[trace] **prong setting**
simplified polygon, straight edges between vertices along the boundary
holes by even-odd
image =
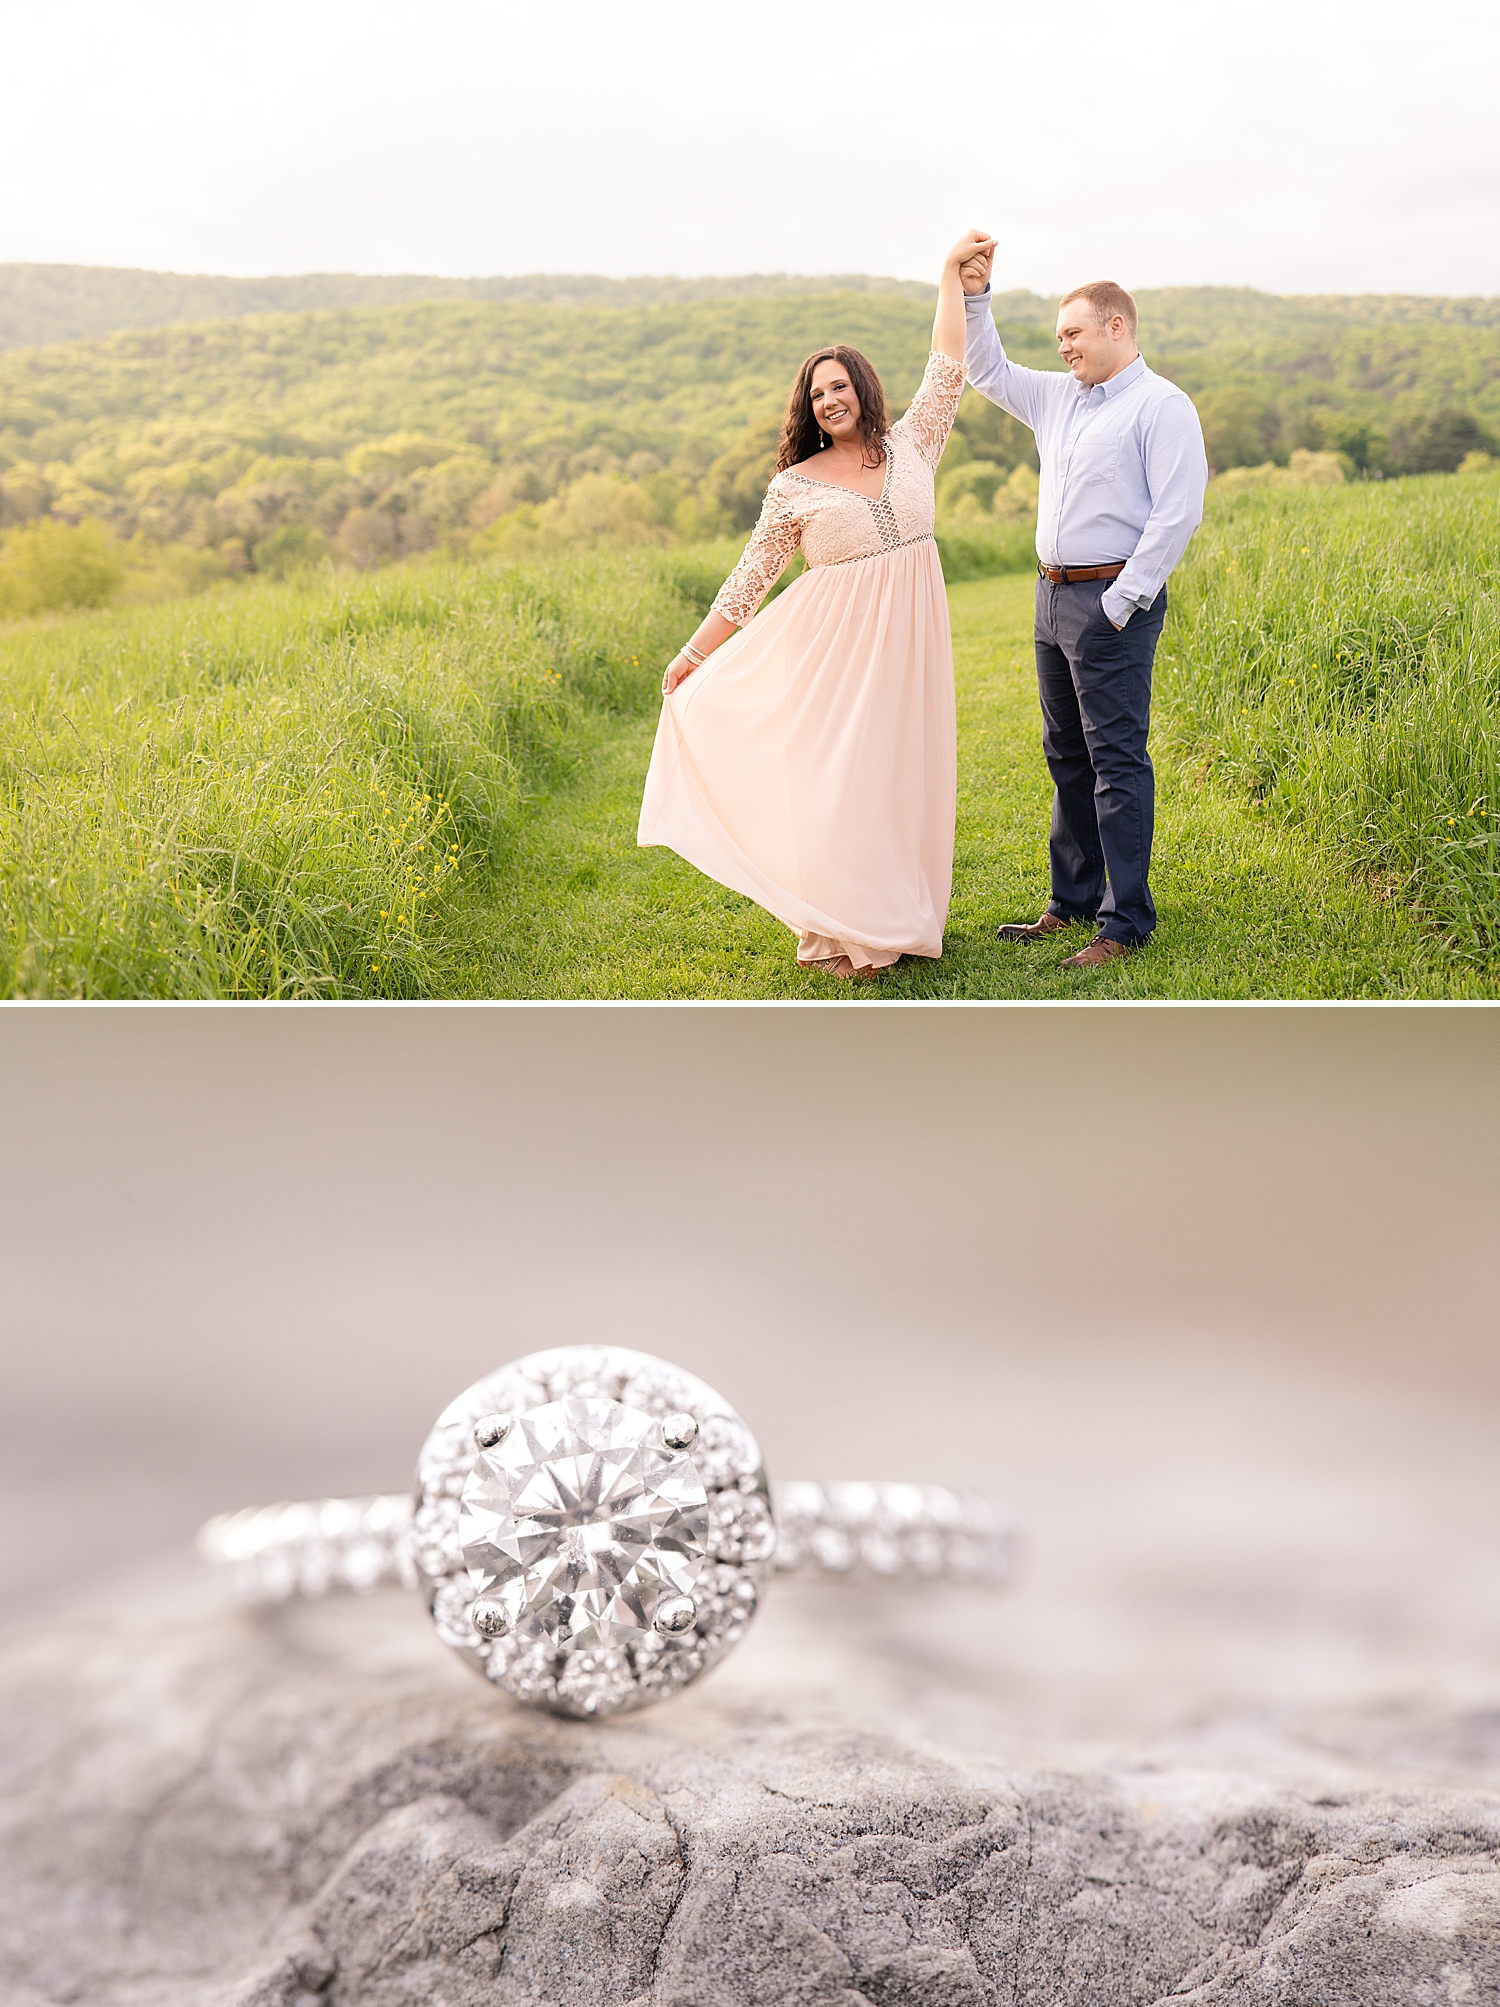
[[[472,1433],[477,1447],[482,1451],[488,1451],[497,1447],[503,1442],[513,1426],[513,1417],[504,1413],[494,1412],[483,1415],[475,1422]]]
[[[665,1417],[662,1424],[663,1441],[670,1451],[689,1452],[697,1442],[699,1432],[697,1420],[687,1412],[674,1412]]]
[[[658,1634],[667,1637],[679,1637],[690,1631],[697,1621],[697,1607],[693,1599],[687,1596],[673,1596],[660,1599],[653,1620],[653,1627]]]
[[[470,1618],[476,1632],[483,1638],[491,1639],[503,1636],[509,1627],[505,1611],[498,1603],[488,1600],[480,1600],[471,1605]]]

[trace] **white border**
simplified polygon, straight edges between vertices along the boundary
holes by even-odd
[[[1500,996],[1493,998],[938,998],[801,999],[755,998],[660,998],[208,999],[189,998],[65,999],[0,998],[0,1011],[210,1011],[257,1012],[578,1010],[817,1011],[1015,1011],[1240,1010],[1263,1011],[1304,1010],[1435,1011],[1500,1009]]]

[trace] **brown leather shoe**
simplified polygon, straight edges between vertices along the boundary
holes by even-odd
[[[1098,936],[1078,953],[1062,961],[1059,966],[1063,968],[1090,969],[1135,952],[1140,944],[1126,943],[1110,937]]]
[[[1004,939],[1033,941],[1042,940],[1081,923],[1045,912],[1033,923],[1004,923],[996,928],[997,938]]]

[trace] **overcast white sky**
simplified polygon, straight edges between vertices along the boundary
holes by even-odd
[[[1328,0],[1140,0],[1017,7],[962,0],[697,4],[441,0],[415,5],[274,0],[234,9],[173,0],[0,0],[6,90],[0,133],[0,258],[252,274],[323,270],[430,273],[860,271],[932,278],[942,249],[972,221],[1002,237],[1001,281],[1046,291],[1107,274],[1130,284],[1243,283],[1271,289],[1500,293],[1499,9],[1492,0],[1350,5]]]

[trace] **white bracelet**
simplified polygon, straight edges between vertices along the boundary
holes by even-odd
[[[680,657],[687,660],[694,668],[701,666],[706,659],[706,655],[696,649],[690,644],[684,644],[679,651]]]

